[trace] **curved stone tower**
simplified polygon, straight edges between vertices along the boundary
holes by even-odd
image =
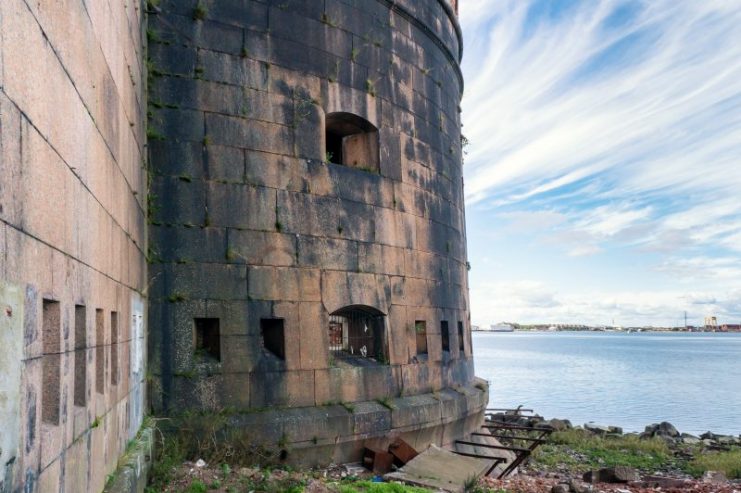
[[[477,427],[488,398],[486,384],[474,379],[470,337],[459,108],[463,84],[460,70],[461,36],[454,10],[445,0],[250,0],[161,1],[156,15],[150,15],[149,155],[152,171],[150,201],[150,302],[152,401],[157,413],[227,410],[232,428],[248,430],[249,440],[279,444],[300,460],[319,463],[353,458],[363,440],[401,434],[416,447],[448,443]]]

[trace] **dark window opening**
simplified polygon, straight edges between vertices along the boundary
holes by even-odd
[[[198,356],[211,358],[220,361],[220,319],[216,318],[195,318],[195,355]]]
[[[335,361],[340,360],[360,364],[366,361],[372,361],[383,363],[387,361],[385,348],[383,340],[384,316],[380,311],[366,306],[350,306],[341,309],[331,314],[329,320],[329,350],[332,357]]]
[[[379,151],[378,132],[375,126],[366,120],[351,113],[338,112],[327,115],[325,132],[326,152],[325,161],[373,172],[379,172]]]
[[[73,392],[74,396],[74,405],[79,406],[85,406],[87,395],[86,383],[87,369],[86,344],[86,307],[82,305],[75,305],[75,343],[74,388]]]
[[[285,360],[285,346],[284,323],[284,319],[261,319],[260,324],[263,347],[271,353],[282,360]]]
[[[102,309],[96,309],[95,317],[96,329],[96,392],[102,394],[104,393],[105,374],[105,351],[104,328],[104,313]]]
[[[458,333],[459,347],[459,351],[460,353],[464,353],[464,329],[463,322],[459,321],[458,322]]]
[[[417,320],[419,321],[415,321],[416,344],[417,350],[417,355],[428,355],[427,338],[426,321],[421,321]]]
[[[450,348],[449,337],[449,330],[448,321],[441,321],[441,332],[442,350],[445,352],[449,352]]]
[[[111,334],[111,385],[117,385],[119,380],[119,366],[118,345],[119,341],[118,326],[118,314],[115,310],[110,313],[111,318],[110,322]]]
[[[60,304],[56,301],[44,299],[42,305],[42,347],[43,351],[42,370],[42,422],[58,426],[60,417],[60,382],[61,372],[60,345]]]

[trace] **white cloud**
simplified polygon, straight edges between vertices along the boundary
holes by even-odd
[[[469,218],[479,214],[499,221],[478,220],[521,236],[521,242],[560,252],[565,257],[590,257],[588,269],[600,270],[617,251],[647,265],[646,276],[661,276],[664,291],[638,293],[637,299],[608,286],[590,296],[575,295],[566,278],[528,285],[502,281],[500,303],[487,301],[480,286],[472,285],[472,315],[497,313],[491,321],[537,316],[601,318],[588,310],[603,310],[612,317],[651,321],[671,319],[691,298],[698,284],[708,289],[701,294],[717,301],[704,306],[721,314],[741,316],[737,292],[741,287],[741,18],[741,2],[734,0],[671,0],[556,2],[537,0],[469,0],[459,6],[466,43],[464,65],[466,88],[463,104],[464,132],[471,143],[466,161],[466,195]],[[544,7],[569,9],[534,21],[531,9]],[[625,22],[614,22],[614,13],[619,9],[630,10]],[[541,305],[532,301],[548,292],[555,304]],[[497,279],[497,271],[480,278]],[[511,264],[505,253],[499,262]]]

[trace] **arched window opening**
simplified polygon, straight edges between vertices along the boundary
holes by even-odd
[[[377,310],[366,306],[349,306],[332,313],[329,318],[329,350],[334,362],[346,362],[356,364],[366,364],[372,362],[383,363],[387,361],[383,334],[384,330],[384,314]]]
[[[366,120],[354,114],[341,112],[327,114],[325,131],[326,143],[326,149],[325,160],[335,164],[339,164],[372,172],[379,172],[379,151],[378,132],[376,127]]]

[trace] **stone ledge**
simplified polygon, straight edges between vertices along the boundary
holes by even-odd
[[[147,484],[148,478],[148,474],[152,464],[153,452],[153,429],[149,427],[142,427],[137,437],[124,455],[120,458],[118,467],[111,477],[108,481],[103,491],[106,493],[143,493]]]

